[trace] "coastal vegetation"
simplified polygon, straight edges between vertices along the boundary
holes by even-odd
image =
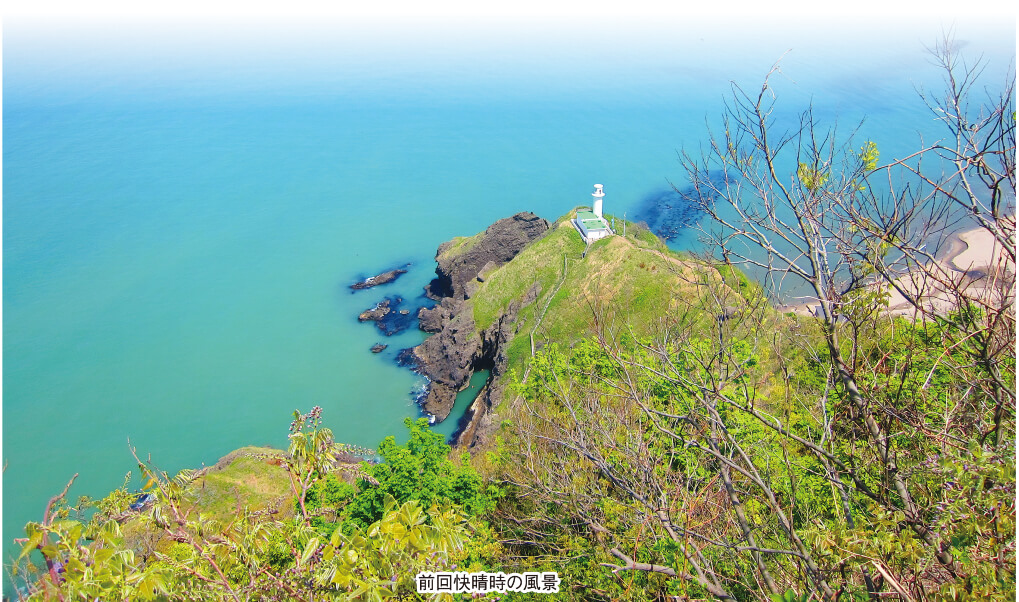
[[[562,584],[557,594],[517,594],[522,599],[609,600],[1015,600],[1015,121],[1012,78],[986,103],[972,96],[976,70],[962,68],[948,44],[934,51],[946,72],[946,95],[928,101],[948,136],[908,157],[881,164],[877,145],[822,128],[808,110],[796,124],[777,124],[768,80],[753,94],[735,86],[720,129],[700,154],[684,153],[681,160],[702,212],[707,252],[700,256],[676,254],[639,224],[626,223],[626,233],[585,245],[564,215],[503,262],[476,261],[468,254],[491,243],[482,233],[440,246],[439,265],[471,265],[469,272],[445,272],[455,303],[435,319],[437,336],[453,323],[467,372],[492,364],[492,378],[474,405],[472,423],[452,449],[421,420],[407,420],[407,443],[388,437],[373,452],[336,443],[319,408],[293,416],[287,451],[245,447],[213,468],[170,475],[136,455],[150,505],[123,487],[101,500],[68,501],[67,490],[51,499],[40,522],[28,524],[18,569],[29,600],[372,600],[440,597],[416,593],[414,578],[420,571],[557,572]],[[993,242],[986,262],[959,267],[941,249],[957,225],[981,229]],[[773,306],[787,286],[807,293],[810,307],[782,311]],[[891,311],[893,296],[907,309]]]
[[[530,341],[558,341],[568,344],[594,332],[595,314],[625,314],[631,327],[645,331],[673,308],[685,285],[683,275],[677,272],[678,255],[652,236],[655,245],[644,244],[638,237],[649,235],[647,229],[631,224],[627,237],[617,236],[599,240],[587,248],[569,220],[576,215],[574,211],[560,218],[545,236],[527,247],[512,261],[486,277],[470,300],[476,329],[482,330],[491,326],[510,304],[523,298],[533,286],[538,291],[536,299],[520,308],[515,322],[517,331],[529,333],[524,337],[516,337],[510,342],[509,366],[522,374],[531,353]]]

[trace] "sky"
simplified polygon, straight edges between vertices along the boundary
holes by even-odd
[[[610,28],[620,24],[620,20],[658,18],[680,23],[684,18],[713,16],[729,20],[742,19],[751,27],[789,25],[835,18],[874,21],[909,21],[950,18],[959,19],[992,17],[1014,25],[1016,17],[1014,4],[1006,0],[975,0],[962,3],[957,0],[845,0],[839,2],[818,2],[814,0],[728,0],[722,3],[655,0],[584,0],[521,0],[493,2],[480,2],[473,0],[388,0],[384,2],[301,0],[283,2],[259,0],[244,2],[234,1],[182,0],[171,2],[133,2],[121,0],[98,0],[87,2],[76,0],[10,0],[4,17],[27,20],[49,27],[62,20],[75,29],[93,23],[108,23],[157,20],[167,25],[174,23],[226,23],[234,25],[271,22],[275,25],[305,23],[309,20],[390,23],[405,21],[455,24],[459,22],[489,21],[506,29],[537,22],[562,22],[599,21]]]
[[[557,61],[589,58],[590,53],[603,53],[604,65],[624,68],[630,56],[663,55],[683,46],[676,42],[713,35],[733,52],[762,47],[761,40],[813,47],[812,41],[855,47],[862,60],[875,60],[876,47],[868,41],[909,29],[926,32],[956,28],[963,32],[986,31],[1015,40],[1015,9],[995,0],[966,2],[967,14],[959,14],[960,3],[943,1],[859,0],[830,3],[796,0],[707,2],[526,0],[511,2],[469,2],[457,0],[362,2],[308,2],[223,2],[191,0],[164,3],[111,1],[11,0],[4,15],[5,79],[14,83],[34,71],[73,86],[76,78],[100,62],[124,76],[158,73],[170,84],[190,83],[172,79],[227,71],[243,80],[243,69],[259,71],[253,77],[310,64],[325,72],[344,65],[322,65],[323,56],[350,64],[396,57],[410,69],[420,65],[465,65],[498,75],[500,66],[517,68],[520,64],[539,74],[543,68],[542,57],[555,55]],[[903,35],[903,42],[917,46],[920,36]],[[694,57],[694,61],[708,61],[713,57]]]
[[[515,0],[511,2],[480,2],[468,0],[389,0],[385,2],[330,2],[299,0],[284,3],[261,0],[242,2],[212,2],[201,0],[182,0],[171,2],[132,2],[120,0],[101,0],[84,3],[77,0],[16,0],[8,4],[7,14],[32,14],[50,17],[75,14],[86,17],[112,15],[143,15],[147,16],[184,15],[196,17],[270,17],[319,15],[368,16],[386,16],[405,15],[446,17],[517,16],[543,17],[588,15],[615,16],[719,14],[789,15],[795,13],[816,15],[865,14],[873,18],[902,16],[915,17],[919,13],[957,14],[964,5],[971,12],[995,12],[1016,15],[1012,3],[993,0],[979,0],[962,4],[956,0],[926,0],[922,2],[898,0],[859,0],[825,3],[808,0],[781,0],[770,2],[751,0],[731,0],[723,4],[667,2],[659,0],[633,0],[623,3],[612,0],[565,1],[561,0]]]

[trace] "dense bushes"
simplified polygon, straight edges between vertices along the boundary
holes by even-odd
[[[387,498],[391,497],[401,504],[416,499],[424,509],[437,504],[449,503],[460,507],[470,516],[481,516],[493,508],[499,492],[495,486],[484,487],[479,474],[470,466],[465,455],[454,460],[442,435],[429,430],[426,419],[412,420],[408,418],[405,422],[411,436],[406,445],[397,444],[394,436],[386,437],[376,450],[383,461],[364,465],[355,485],[344,482],[337,473],[326,475],[312,487],[305,498],[309,512],[315,515],[312,522],[328,536],[336,525],[343,524],[349,531],[355,527],[366,528],[382,518]],[[334,520],[326,521],[330,514],[336,515]]]
[[[739,324],[720,324],[711,338],[692,321],[677,321],[657,339],[589,339],[568,350],[551,344],[535,355],[529,380],[516,388],[523,401],[499,454],[510,455],[489,470],[508,482],[497,523],[509,539],[533,542],[514,550],[539,564],[556,558],[565,572],[606,598],[626,599],[635,589],[649,597],[679,594],[754,600],[795,591],[822,599],[887,593],[905,599],[1012,599],[1015,594],[1015,411],[1001,417],[992,395],[979,385],[990,377],[963,347],[945,344],[960,338],[958,314],[926,322],[882,319],[853,341],[856,381],[883,433],[904,489],[898,488],[865,423],[832,370],[825,336],[812,319],[779,317],[768,308],[757,308]],[[922,514],[909,516],[901,502],[904,495]],[[624,576],[604,581],[605,566]]]
[[[241,507],[223,521],[212,517],[193,504],[192,485],[201,475],[191,470],[172,477],[139,460],[139,466],[156,503],[138,514],[125,512],[125,501],[134,498],[122,487],[98,502],[82,500],[79,508],[69,508],[64,494],[54,498],[42,522],[27,525],[19,567],[27,588],[18,596],[32,600],[68,599],[133,600],[284,600],[380,599],[415,594],[414,577],[419,571],[485,567],[500,552],[481,516],[493,507],[499,490],[482,487],[481,479],[464,458],[454,463],[440,435],[430,432],[425,421],[407,421],[411,441],[401,446],[390,436],[379,447],[380,463],[357,465],[337,460],[350,450],[333,442],[330,430],[320,425],[321,409],[296,414],[291,426],[291,444],[285,462],[292,490],[294,514],[271,508]],[[157,543],[144,555],[138,553],[139,532]],[[356,486],[346,482],[343,472],[356,472]],[[271,454],[264,466],[272,466],[279,458]],[[88,516],[85,505],[100,510]]]

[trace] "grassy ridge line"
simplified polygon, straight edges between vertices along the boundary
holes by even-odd
[[[555,224],[548,234],[527,246],[520,254],[487,276],[485,280],[470,300],[473,305],[473,317],[478,330],[485,330],[503,313],[512,301],[520,298],[537,282],[541,288],[539,300],[562,278],[562,255],[573,255],[579,258],[584,246],[579,235],[568,222],[560,221]],[[529,306],[522,310],[518,322],[522,324],[534,314],[533,307]]]
[[[448,259],[465,253],[475,246],[484,236],[485,230],[472,236],[464,237],[461,236],[455,237],[449,242],[447,247],[440,252],[436,259]]]
[[[508,345],[509,370],[524,375],[532,353],[531,332],[536,342],[555,342],[568,346],[582,338],[596,334],[600,324],[625,324],[636,335],[648,333],[680,305],[682,299],[690,299],[697,294],[696,287],[705,281],[704,270],[671,249],[645,228],[627,222],[627,236],[613,236],[594,242],[583,257],[585,243],[569,220],[576,215],[573,211],[558,220],[547,235],[525,248],[517,257],[488,275],[468,302],[473,304],[473,316],[478,329],[486,329],[503,313],[511,302],[521,298],[536,283],[541,286],[538,299],[519,311],[515,335]],[[616,219],[617,231],[622,232],[622,220]]]
[[[529,334],[530,351],[532,358],[535,352],[534,341],[533,335],[541,325],[542,320],[546,314],[551,302],[562,286],[565,283],[569,268],[569,257],[564,254],[563,263],[563,270],[561,279],[552,292],[539,315],[537,316],[535,324]],[[526,372],[524,378],[526,381]]]

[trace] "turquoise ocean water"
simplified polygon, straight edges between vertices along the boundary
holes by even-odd
[[[605,184],[607,212],[632,215],[643,199],[683,180],[675,152],[705,140],[705,118],[715,122],[732,79],[754,90],[773,63],[789,49],[775,84],[781,121],[812,103],[818,116],[852,126],[866,115],[861,136],[877,141],[884,159],[903,155],[936,131],[914,88],[939,86],[940,75],[923,50],[940,36],[940,26],[888,24],[855,31],[839,25],[752,33],[718,20],[702,24],[631,23],[609,35],[568,27],[534,27],[524,36],[499,25],[481,32],[467,25],[432,36],[381,28],[334,36],[328,27],[231,33],[177,25],[69,32],[5,22],[3,64],[3,526],[5,557],[26,521],[39,519],[46,500],[79,472],[73,495],[100,495],[119,484],[132,465],[127,440],[168,470],[208,464],[243,444],[285,446],[291,411],[319,405],[339,440],[371,447],[389,433],[402,437],[402,419],[418,414],[412,398],[422,379],[394,364],[395,352],[423,340],[416,330],[387,338],[355,317],[386,295],[400,294],[412,305],[432,276],[434,248],[455,235],[471,234],[517,211],[533,211],[551,220],[589,199],[593,183]],[[1014,55],[1015,31],[957,28],[966,51],[984,54],[1000,72]],[[406,264],[410,272],[394,284],[352,294],[347,286],[362,277]],[[367,350],[379,340],[390,347],[377,357]]]

